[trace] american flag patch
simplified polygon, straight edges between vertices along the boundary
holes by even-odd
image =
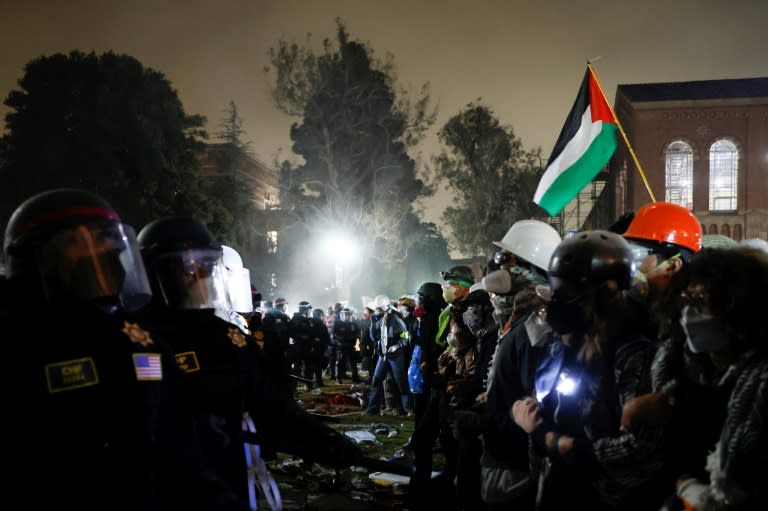
[[[150,380],[162,380],[162,367],[160,354],[152,353],[135,353],[133,356],[134,364],[137,380],[141,381]]]

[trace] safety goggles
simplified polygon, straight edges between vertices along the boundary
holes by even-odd
[[[502,265],[507,264],[515,261],[515,257],[512,253],[505,250],[500,250],[494,253],[493,259],[494,263],[498,265]]]

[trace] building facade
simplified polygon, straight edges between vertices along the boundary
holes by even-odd
[[[252,198],[255,208],[262,211],[275,209],[279,208],[279,189],[277,173],[259,160],[251,156],[245,156],[237,165],[237,172],[243,177],[243,182],[252,187]],[[224,171],[223,166],[227,164],[228,154],[231,149],[228,144],[220,143],[216,144],[206,144],[199,157],[200,167],[200,173],[203,178],[213,178],[221,175]]]
[[[618,85],[614,109],[641,166],[642,172],[622,139],[606,171],[602,172],[598,180],[604,180],[604,186],[582,228],[598,228],[607,226],[626,212],[633,211],[652,200],[651,192],[657,201],[671,202],[685,206],[695,214],[702,224],[705,234],[723,234],[737,241],[749,238],[768,239],[768,78],[739,79],[629,85]]]
[[[277,283],[277,269],[278,235],[281,217],[280,212],[279,179],[276,171],[254,157],[235,151],[227,144],[206,144],[198,156],[201,178],[210,182],[216,178],[233,172],[238,183],[250,190],[250,200],[258,214],[249,220],[249,239],[242,239],[237,247],[246,267],[250,269],[252,282],[257,287],[264,297],[269,299]]]

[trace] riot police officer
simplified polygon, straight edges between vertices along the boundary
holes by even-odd
[[[353,383],[359,383],[360,381],[358,373],[356,345],[359,339],[359,327],[352,321],[351,314],[351,310],[345,307],[341,309],[338,316],[335,320],[333,326],[333,336],[339,344],[337,358],[334,362],[336,366],[336,383],[342,383],[341,380],[346,377],[346,369],[348,364],[351,369],[351,376]]]
[[[322,378],[323,369],[326,365],[325,358],[329,350],[331,341],[323,309],[314,309],[312,320],[312,341],[310,347],[310,354],[309,367],[310,374],[308,378],[314,377],[317,386],[320,387],[324,385]]]
[[[306,390],[311,390],[312,368],[312,362],[313,358],[312,349],[312,344],[315,333],[315,329],[310,315],[312,308],[311,304],[307,301],[301,301],[298,305],[298,310],[292,316],[288,326],[288,332],[291,344],[295,353],[295,363],[293,366],[293,374],[299,376],[305,380]]]
[[[286,313],[287,302],[285,298],[279,297],[272,302],[266,302],[263,307],[264,312],[261,325],[266,335],[270,336],[275,339],[277,344],[284,355],[286,361],[285,370],[298,374],[294,369],[298,364],[298,359],[295,350],[295,346],[290,343],[290,337],[288,331],[288,326],[291,318]]]
[[[43,490],[24,494],[24,501],[36,508],[49,509],[74,505],[83,510],[144,510],[183,509],[194,504],[210,509],[229,509],[237,501],[200,463],[193,427],[177,389],[178,370],[169,347],[138,313],[152,295],[131,226],[122,223],[116,211],[102,197],[80,189],[55,189],[32,196],[17,207],[6,227],[3,250],[8,264],[2,321],[3,332],[18,332],[18,338],[5,343],[4,406],[10,420],[6,422],[6,434],[17,446],[5,452],[5,461],[11,469],[6,476],[7,489],[33,488]],[[45,312],[45,324],[40,325],[40,313]]]
[[[279,505],[279,492],[274,494],[274,480],[257,480],[256,475],[269,477],[251,444],[258,439],[263,452],[285,452],[342,466],[357,456],[357,448],[341,435],[301,409],[292,398],[284,378],[276,378],[256,339],[236,326],[220,318],[215,310],[227,307],[222,267],[222,246],[199,221],[188,217],[167,217],[150,223],[140,231],[138,241],[156,294],[160,319],[172,333],[170,339],[179,365],[184,372],[184,387],[194,400],[194,411],[206,456],[252,510],[256,505],[255,485],[259,485]],[[259,438],[243,433],[244,429],[251,433],[258,432]],[[260,466],[262,470],[251,470]]]

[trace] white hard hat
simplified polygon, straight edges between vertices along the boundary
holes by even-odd
[[[557,246],[562,241],[560,236],[552,226],[541,220],[520,220],[511,226],[500,242],[496,240],[493,244],[529,262],[543,270],[547,271],[552,254]]]
[[[470,294],[471,293],[477,290],[486,290],[484,289],[482,280],[479,282],[477,282],[472,285],[469,289]]]
[[[377,295],[374,300],[374,309],[378,308],[387,309],[391,306],[391,303],[389,299],[386,295]]]

